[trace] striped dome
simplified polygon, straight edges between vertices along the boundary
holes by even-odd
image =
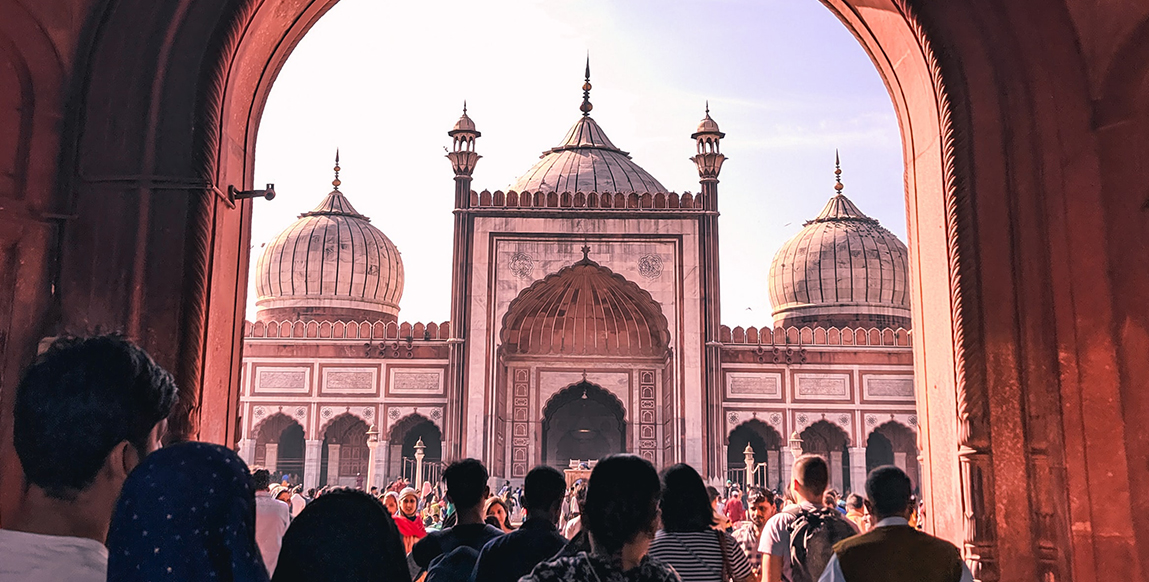
[[[613,144],[599,125],[590,116],[583,116],[572,127],[559,145],[543,153],[540,160],[508,188],[516,192],[531,192],[666,193],[666,188],[647,172],[631,160],[629,154]]]
[[[775,325],[839,327],[847,326],[910,327],[910,302],[908,288],[908,254],[906,245],[876,220],[865,215],[845,196],[839,193],[831,198],[819,215],[779,249],[770,267],[769,288]]]
[[[381,231],[370,224],[367,217],[357,212],[339,190],[335,189],[312,211],[301,214],[298,220],[273,239],[263,250],[256,267],[257,317],[260,321],[308,318],[333,320],[366,319],[396,320],[404,284],[404,270],[398,249]]]
[[[503,320],[502,337],[504,353],[508,355],[599,355],[644,357],[665,355],[669,341],[668,323],[659,306],[650,295],[632,282],[589,259],[584,259],[538,281],[525,290],[512,302]]]

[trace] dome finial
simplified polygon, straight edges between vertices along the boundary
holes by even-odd
[[[586,63],[585,76],[585,81],[583,87],[583,101],[579,109],[583,112],[583,116],[588,116],[593,107],[589,99],[589,93],[592,87],[590,79],[589,51],[588,51]]]
[[[463,115],[465,116],[467,113],[467,102],[468,101],[464,100],[463,107]]]
[[[708,118],[709,116],[709,109],[708,98],[705,102],[705,113]]]
[[[334,173],[335,175],[334,179],[332,183],[334,190],[338,191],[341,182],[339,178],[339,173],[341,169],[339,159],[339,149],[337,148],[335,159]]]
[[[839,194],[841,193],[844,187],[841,180],[841,176],[840,159],[839,154],[837,148],[835,151],[835,175],[836,183],[834,187],[835,191]]]

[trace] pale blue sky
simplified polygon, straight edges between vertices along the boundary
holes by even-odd
[[[265,110],[257,144],[256,183],[275,182],[278,198],[255,202],[252,267],[263,245],[329,192],[334,149],[341,148],[343,192],[400,248],[407,276],[400,320],[444,321],[449,313],[452,234],[453,175],[443,150],[464,98],[482,135],[476,146],[482,157],[474,175],[474,189],[503,189],[555,144],[578,118],[585,54],[591,53],[593,115],[614,142],[669,189],[680,192],[699,190],[691,138],[709,98],[712,116],[727,135],[722,148],[728,159],[720,175],[722,323],[747,326],[771,323],[766,277],[774,252],[820,210],[832,192],[834,149],[841,149],[845,194],[905,241],[903,166],[896,118],[887,91],[867,55],[845,27],[818,0],[614,0],[568,0],[481,2],[454,0],[396,3],[369,0],[341,0],[303,39],[279,75]],[[254,285],[249,292],[249,311],[254,304]]]

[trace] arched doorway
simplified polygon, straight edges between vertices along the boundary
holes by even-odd
[[[891,421],[883,424],[870,433],[866,446],[866,467],[867,473],[874,468],[883,465],[894,465],[904,470],[910,478],[916,491],[920,489],[920,471],[916,441],[916,434],[910,429],[900,423]]]
[[[293,419],[281,413],[276,413],[263,420],[256,430],[253,464],[267,468],[274,474],[294,475],[293,483],[301,483],[304,463],[304,434],[303,427]]]
[[[593,383],[584,381],[563,390],[551,398],[544,409],[542,425],[542,463],[561,468],[568,467],[571,461],[583,461],[596,460],[613,453],[626,452],[626,434],[625,411],[617,397]]]
[[[903,132],[910,220],[916,357],[929,373],[921,378],[924,485],[930,498],[926,528],[962,545],[977,577],[988,579],[1068,578],[1073,570],[1103,577],[1111,560],[1096,560],[1092,549],[1103,546],[1122,556],[1145,556],[1149,527],[1132,512],[1096,511],[1115,496],[1136,498],[1147,472],[1132,461],[1145,446],[1134,437],[1146,408],[1132,395],[1144,368],[1138,349],[1143,317],[1123,312],[1136,302],[1143,269],[1115,269],[1124,237],[1135,236],[1142,193],[1101,178],[1127,164],[1127,143],[1143,143],[1144,127],[1113,111],[1117,105],[1145,103],[1138,75],[1126,74],[1100,89],[1098,81],[1141,65],[1137,2],[1091,10],[1084,2],[969,3],[904,0],[823,0],[862,42],[889,87]],[[172,420],[173,435],[234,445],[243,277],[251,203],[227,199],[227,186],[249,187],[260,109],[290,50],[334,1],[161,3],[126,1],[74,4],[66,11],[25,11],[20,3],[6,5],[2,22],[16,66],[33,80],[9,85],[24,98],[15,106],[19,162],[12,196],[18,242],[5,247],[11,265],[27,265],[18,285],[0,294],[0,312],[12,313],[2,386],[8,396],[44,332],[95,326],[125,330],[177,375],[182,408]],[[2,483],[4,516],[18,506],[20,475],[8,446]],[[107,284],[108,273],[122,273],[129,287]],[[1069,511],[1091,518],[1071,531]],[[1013,507],[1012,519],[994,520],[998,508]],[[26,172],[27,160],[46,162]],[[67,207],[67,215],[42,211]]]
[[[320,480],[321,484],[351,487],[363,487],[368,473],[369,453],[367,442],[367,433],[369,426],[361,419],[353,415],[346,413],[333,419],[324,432],[322,451]]]
[[[387,478],[384,484],[388,483],[399,477],[403,477],[414,483],[416,482],[416,469],[415,446],[421,439],[424,447],[424,453],[422,473],[423,479],[434,484],[440,480],[443,464],[442,432],[438,425],[420,414],[411,414],[395,423],[389,434],[389,445],[390,453]]]
[[[802,446],[804,453],[823,456],[829,462],[830,472],[830,487],[840,493],[844,491],[856,489],[851,482],[850,473],[849,437],[843,429],[825,420],[819,420],[811,425],[801,432],[800,436],[803,442]]]
[[[783,439],[777,430],[758,419],[752,419],[735,427],[729,434],[727,440],[727,458],[728,480],[746,487],[748,480],[750,484],[778,490],[782,489],[781,454]],[[745,471],[745,450],[748,444],[754,451],[755,473],[753,479],[747,479]]]

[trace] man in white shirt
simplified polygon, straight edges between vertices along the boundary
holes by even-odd
[[[0,531],[0,582],[103,582],[106,578],[108,552],[104,545],[115,504],[125,479],[146,455],[158,448],[167,426],[166,419],[178,398],[174,378],[138,347],[117,336],[98,336],[93,338],[58,340],[26,370],[16,392],[13,429],[14,445],[24,473],[25,490],[18,508]]]
[[[277,562],[282,543],[282,539],[288,527],[290,520],[290,508],[288,504],[273,497],[270,491],[271,477],[270,473],[267,469],[257,468],[252,473],[253,484],[255,491],[256,513],[256,541],[261,553],[269,575],[273,575]]]
[[[913,503],[911,481],[902,470],[894,466],[881,466],[870,472],[865,485],[873,518],[877,520],[875,526],[865,534],[853,537],[835,544],[833,555],[818,582],[868,582],[872,580],[895,582],[973,582],[972,574],[954,545],[919,531],[909,525],[908,519],[913,511]]]

